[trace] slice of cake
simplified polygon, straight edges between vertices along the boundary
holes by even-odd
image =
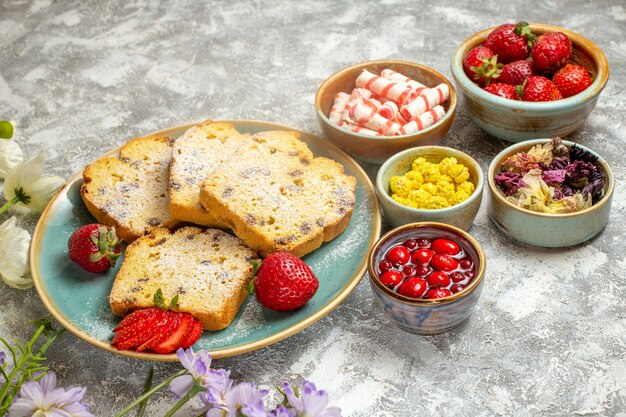
[[[202,230],[194,227],[184,227],[171,234],[167,229],[154,229],[151,234],[140,237],[127,247],[123,262],[113,284],[109,299],[113,313],[119,316],[123,316],[137,309],[153,307],[153,295],[160,288],[167,303],[178,294],[177,311],[186,312],[202,322],[205,330],[218,330],[226,328],[234,318],[246,296],[245,287],[252,278],[252,260],[258,256],[240,240],[223,231],[215,229]]]
[[[234,152],[229,162],[221,164],[218,168],[208,175],[200,190],[200,203],[209,211],[226,224],[250,247],[264,256],[277,251],[286,251],[300,257],[316,249],[325,241],[332,240],[347,227],[355,204],[355,178],[345,174],[343,166],[332,160],[321,157],[315,158],[304,142],[300,141],[297,132],[279,131],[271,131],[255,134]]]
[[[81,196],[90,213],[102,224],[115,227],[119,238],[129,243],[141,236],[151,229],[158,227],[172,228],[180,222],[169,215],[168,180],[173,138],[162,136],[147,136],[133,139],[120,149],[119,158],[105,158],[86,166],[83,172],[83,183],[81,187]]]
[[[172,216],[178,219],[206,226],[223,226],[218,219],[200,205],[199,197],[200,187],[206,176],[224,161],[228,161],[230,156],[237,148],[246,135],[241,135],[230,123],[207,121],[190,128],[174,143],[170,171],[169,191],[170,195],[169,209]]]

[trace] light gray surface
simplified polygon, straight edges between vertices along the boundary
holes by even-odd
[[[281,123],[319,134],[312,103],[316,87],[335,70],[365,60],[388,58],[410,60],[432,66],[450,78],[449,59],[457,43],[478,29],[520,19],[563,26],[586,36],[602,47],[612,68],[609,82],[588,122],[568,139],[592,148],[609,160],[617,180],[610,224],[598,238],[570,249],[548,250],[520,244],[500,233],[487,217],[485,200],[471,231],[483,246],[489,261],[483,297],[469,322],[453,332],[433,337],[416,337],[389,326],[374,304],[366,278],[339,308],[310,328],[275,345],[245,355],[217,361],[217,366],[232,369],[234,378],[269,385],[308,377],[330,392],[332,402],[343,408],[345,416],[398,416],[591,415],[626,416],[626,285],[624,249],[626,215],[624,146],[626,141],[624,86],[626,82],[626,5],[620,0],[561,2],[556,1],[494,2],[457,1],[447,4],[422,1],[346,2],[291,2],[98,1],[6,0],[0,2],[0,117],[16,122],[16,139],[27,155],[46,149],[47,171],[67,178],[97,156],[137,135],[206,118],[249,118]],[[155,366],[157,381],[179,368],[174,364],[147,363],[111,355],[66,334],[47,355],[62,385],[88,386],[86,400],[96,416],[108,416],[136,396],[150,367]],[[0,283],[0,336],[25,339],[30,332],[24,321],[42,316],[46,312],[34,290],[16,291]],[[463,150],[476,158],[483,167],[507,144],[486,135],[471,122],[461,102],[454,124],[443,144]],[[149,415],[162,415],[160,409],[172,399],[167,393],[150,404]],[[32,232],[36,217],[19,220]]]

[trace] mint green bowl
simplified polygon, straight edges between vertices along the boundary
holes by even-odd
[[[546,32],[562,31],[572,40],[573,48],[571,61],[585,67],[591,74],[593,82],[586,90],[574,96],[565,99],[549,102],[528,102],[506,99],[487,92],[467,77],[462,68],[462,61],[469,50],[481,44],[494,28],[486,29],[476,33],[465,40],[456,48],[451,60],[451,71],[459,92],[473,121],[489,134],[511,142],[544,137],[567,136],[582,126],[595,107],[599,96],[606,84],[609,76],[609,65],[602,51],[591,41],[574,32],[554,26],[543,24],[531,24],[534,33],[539,34]]]
[[[592,238],[602,231],[608,222],[614,192],[615,180],[610,167],[606,161],[595,152],[579,144],[577,146],[599,157],[597,163],[601,166],[606,175],[606,182],[602,199],[592,206],[579,212],[563,214],[552,214],[540,213],[519,207],[508,201],[503,194],[497,187],[494,179],[504,161],[514,154],[529,150],[533,145],[549,143],[552,139],[535,139],[511,145],[498,154],[492,161],[489,167],[488,174],[489,204],[488,212],[490,217],[496,226],[506,234],[518,240],[532,245],[546,247],[563,247],[575,245],[586,241]],[[562,141],[567,147],[571,147],[575,143],[568,141]]]

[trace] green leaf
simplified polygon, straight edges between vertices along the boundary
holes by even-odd
[[[178,297],[178,294],[174,296],[170,302],[169,305],[168,309],[171,310],[172,310],[177,306],[179,295]]]
[[[155,306],[162,309],[167,310],[161,288],[157,289],[153,297],[153,302]]]
[[[26,205],[30,204],[31,197],[25,193],[25,192],[22,187],[15,187],[14,190],[15,195],[14,199]]]
[[[252,275],[255,276],[257,275],[259,269],[260,269],[262,262],[260,259],[254,259],[249,262],[252,264],[253,268]]]
[[[13,126],[9,121],[3,120],[1,121],[0,122],[0,138],[5,139],[9,139],[13,136],[14,130]]]

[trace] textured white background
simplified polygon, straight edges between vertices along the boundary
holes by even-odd
[[[29,156],[45,148],[49,172],[68,178],[95,157],[139,134],[209,118],[249,118],[277,122],[319,134],[312,103],[316,88],[328,75],[345,66],[370,59],[394,58],[419,62],[433,67],[450,77],[449,59],[458,42],[481,28],[522,19],[565,27],[585,35],[603,48],[611,67],[610,80],[587,124],[568,138],[596,150],[608,160],[615,173],[617,183],[610,224],[595,240],[567,249],[541,249],[521,244],[501,234],[489,221],[484,203],[471,231],[486,249],[488,270],[482,299],[469,322],[448,334],[421,338],[390,327],[374,304],[366,278],[339,308],[310,328],[275,345],[245,355],[217,361],[216,366],[232,369],[234,378],[272,387],[284,379],[296,381],[309,377],[327,390],[346,416],[556,416],[573,415],[626,416],[626,280],[624,254],[625,229],[625,161],[626,5],[623,0],[492,2],[461,1],[432,3],[427,1],[340,2],[328,0],[312,2],[212,1],[100,1],[4,0],[0,2],[0,117],[16,122],[16,140]],[[110,416],[139,393],[146,375],[154,365],[157,381],[179,369],[175,364],[154,364],[110,355],[66,334],[49,352],[49,362],[63,385],[88,386],[86,401],[97,416]],[[23,324],[46,313],[34,290],[19,291],[0,284],[0,336],[25,339],[32,330]],[[488,136],[472,123],[461,102],[454,125],[442,144],[464,150],[486,166],[507,143]],[[149,404],[149,415],[159,415],[172,398],[167,392]],[[21,218],[20,224],[33,232],[36,217]],[[189,408],[179,415],[195,415]]]

